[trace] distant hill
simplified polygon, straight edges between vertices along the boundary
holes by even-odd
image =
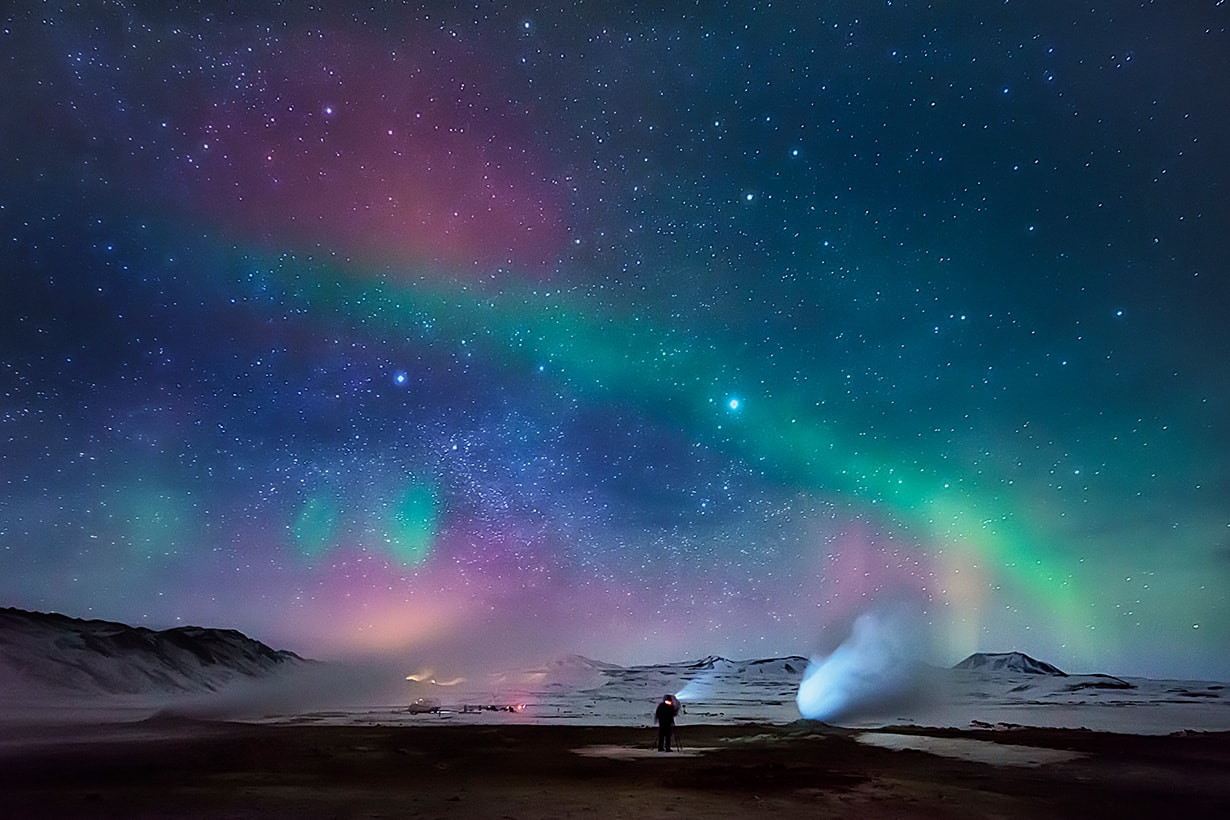
[[[633,669],[643,669],[656,668],[706,672],[715,672],[733,674],[762,674],[769,672],[801,673],[807,667],[808,659],[802,656],[793,656],[744,660],[733,660],[717,655],[709,655],[699,660],[661,665],[657,667],[629,667]]]
[[[1037,660],[1021,652],[1014,651],[1005,653],[974,653],[951,668],[962,670],[973,670],[997,672],[1009,672],[1067,677],[1066,673],[1051,664]]]
[[[55,614],[29,612],[11,608],[0,608],[0,685],[6,692],[36,697],[141,694],[207,693],[241,680],[263,678],[306,662],[293,652],[275,650],[236,631],[189,626],[158,631],[100,620],[83,620]]]
[[[595,671],[599,672],[622,668],[617,665],[593,659],[577,654],[569,654],[554,659],[534,669],[549,673],[560,672],[567,672],[572,670]]]

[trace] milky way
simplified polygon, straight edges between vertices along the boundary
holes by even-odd
[[[226,625],[317,657],[376,651],[508,662],[576,652],[626,664],[714,653],[745,657],[832,650],[863,612],[909,612],[936,663],[981,650],[1019,649],[1068,669],[1166,676],[1230,676],[1230,342],[1225,331],[1230,251],[1230,8],[1216,2],[1081,6],[1046,3],[930,8],[922,2],[731,4],[565,4],[326,4],[327,12],[268,3],[19,3],[2,18],[0,113],[0,482],[0,603],[150,625]]]

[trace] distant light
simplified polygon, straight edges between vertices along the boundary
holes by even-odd
[[[407,382],[408,377],[406,372],[402,371],[397,371],[393,377],[393,382],[398,386],[404,386]]]
[[[752,193],[747,193],[745,196],[746,201],[750,202],[754,200],[754,196],[756,196]]]
[[[728,405],[729,409],[733,411],[739,409],[741,405],[740,399],[733,397],[728,400]]]

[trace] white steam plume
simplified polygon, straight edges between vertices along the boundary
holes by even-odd
[[[855,620],[850,637],[827,657],[813,657],[800,684],[796,700],[801,714],[808,719],[828,721],[876,710],[898,702],[914,694],[919,668],[920,644],[918,630],[910,628],[905,617],[866,612]]]

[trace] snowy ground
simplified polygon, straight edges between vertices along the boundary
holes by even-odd
[[[807,662],[802,658],[743,662],[713,659],[691,664],[619,668],[576,659],[559,663],[551,670],[476,682],[462,681],[445,686],[409,681],[406,702],[384,706],[367,706],[263,715],[262,719],[277,722],[335,724],[433,724],[515,723],[649,726],[654,706],[665,693],[677,694],[684,703],[680,730],[690,724],[790,723],[801,718],[795,698]],[[878,707],[841,716],[829,722],[851,728],[877,728],[900,725],[964,728],[1010,728],[1016,726],[1075,728],[1138,734],[1164,734],[1179,731],[1230,731],[1230,687],[1214,682],[1121,679],[1102,675],[1055,676],[1004,671],[957,670],[922,668],[910,693]]]
[[[203,695],[102,696],[0,704],[0,723],[19,724],[130,722],[163,712],[194,717],[308,725],[425,725],[510,724],[650,726],[655,705],[665,693],[676,694],[685,706],[678,723],[685,734],[689,724],[791,723],[802,718],[795,700],[808,660],[797,657],[736,662],[714,657],[691,663],[624,668],[572,656],[532,670],[465,680],[436,680],[427,675],[375,685],[361,678],[374,670],[317,665],[264,681]],[[1164,734],[1180,731],[1230,731],[1230,686],[1214,682],[1114,678],[1109,676],[1031,674],[1010,669],[966,670],[919,667],[909,692],[889,701],[836,716],[829,723],[858,730],[900,726],[971,728],[1051,727],[1143,734]]]

